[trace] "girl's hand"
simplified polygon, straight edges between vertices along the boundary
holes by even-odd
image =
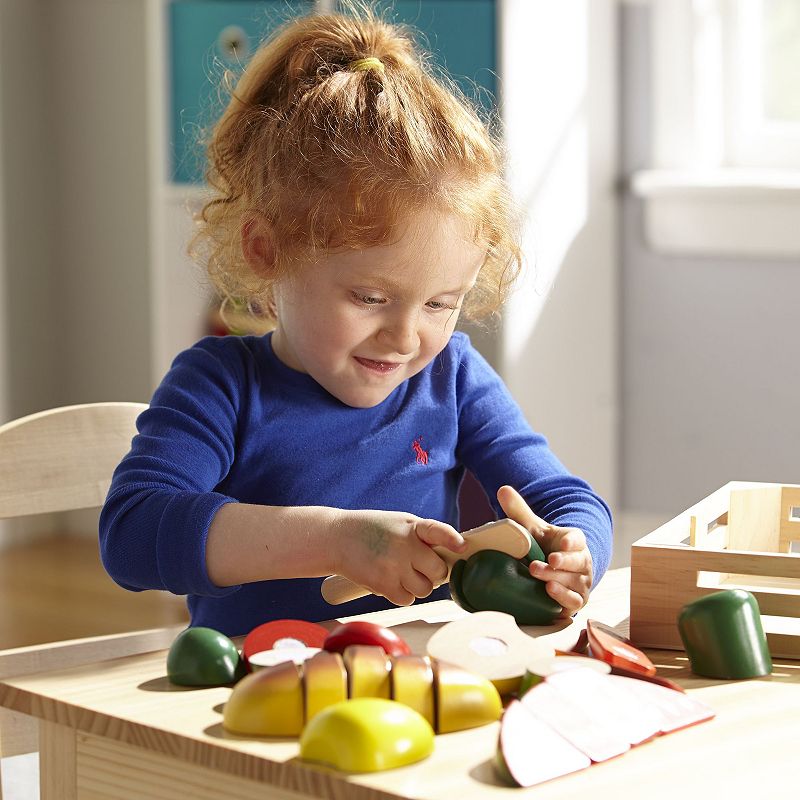
[[[462,551],[465,545],[461,534],[445,523],[400,512],[370,510],[362,511],[337,510],[332,539],[335,550],[335,571],[397,605],[410,605],[415,599],[428,596],[434,588],[445,580],[448,573],[447,564],[431,548],[436,545],[458,552]]]
[[[569,617],[583,607],[588,600],[593,574],[591,555],[587,547],[584,533],[580,529],[562,527],[549,524],[537,516],[518,492],[512,486],[503,486],[498,490],[497,498],[501,507],[509,518],[523,525],[539,543],[547,558],[547,562],[533,561],[530,566],[531,575],[546,582],[547,593],[563,607],[562,616]]]

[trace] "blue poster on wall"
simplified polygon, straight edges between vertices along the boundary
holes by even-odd
[[[169,7],[171,87],[171,181],[184,184],[202,183],[205,165],[204,148],[205,137],[227,103],[226,73],[237,78],[257,46],[279,26],[296,15],[311,12],[315,6],[314,0],[174,0]],[[376,3],[376,8],[387,19],[409,25],[420,46],[430,54],[436,67],[444,69],[485,118],[494,110],[496,90],[496,39],[495,0],[395,0]]]
[[[226,72],[238,76],[261,41],[279,26],[295,15],[313,10],[313,0],[175,0],[169,7],[171,82],[171,180],[177,183],[202,183],[204,170],[204,137],[221,113],[227,103]]]

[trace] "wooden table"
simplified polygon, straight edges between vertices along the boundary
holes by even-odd
[[[500,723],[437,737],[434,755],[418,764],[390,771],[360,775],[344,774],[300,762],[296,739],[264,740],[237,738],[222,730],[221,712],[230,688],[181,689],[168,684],[164,651],[0,682],[0,705],[39,718],[43,800],[150,798],[158,800],[217,800],[222,797],[286,800],[303,797],[369,800],[380,798],[419,798],[447,800],[477,798],[621,798],[636,794],[648,799],[723,795],[734,798],[794,795],[796,756],[800,732],[800,662],[778,662],[771,677],[752,681],[720,682],[692,677],[682,652],[647,651],[663,675],[671,677],[716,710],[716,719],[647,743],[618,758],[524,791],[500,785],[491,766]],[[573,641],[588,616],[626,631],[629,570],[614,570],[605,577],[575,622],[549,636],[557,648]],[[393,610],[365,616],[395,627],[420,654],[431,633],[444,621],[464,613],[447,600],[412,608]],[[536,757],[536,742],[530,742],[531,759]]]

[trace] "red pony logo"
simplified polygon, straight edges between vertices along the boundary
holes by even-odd
[[[413,441],[412,447],[416,455],[416,463],[426,465],[428,464],[429,458],[428,452],[422,448],[422,438],[421,436]]]

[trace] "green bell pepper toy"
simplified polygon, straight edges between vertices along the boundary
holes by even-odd
[[[547,594],[546,583],[530,575],[529,566],[533,560],[546,561],[545,555],[535,539],[526,558],[519,559],[502,552],[491,550],[479,551],[466,560],[459,560],[452,567],[449,585],[452,599],[460,606],[470,612],[489,610],[511,613],[518,625],[550,625],[562,611],[562,607]]]
[[[234,683],[244,676],[245,672],[244,664],[233,641],[218,631],[205,627],[190,627],[181,632],[172,643],[167,656],[167,674],[171,683],[181,686],[220,686]]]

